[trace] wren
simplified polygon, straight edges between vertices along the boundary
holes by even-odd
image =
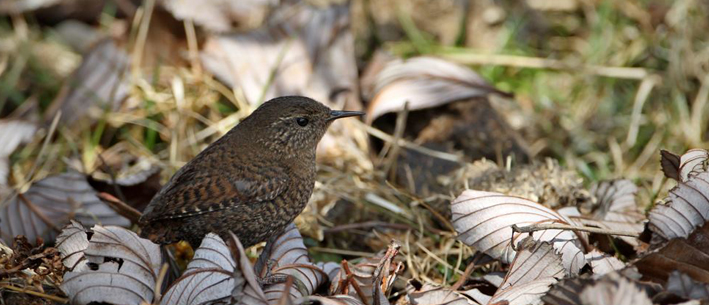
[[[149,203],[139,221],[142,236],[160,244],[170,244],[184,239],[196,248],[207,233],[214,232],[226,240],[230,231],[236,234],[245,248],[263,241],[280,232],[304,209],[312,193],[316,176],[316,147],[331,123],[338,118],[364,115],[357,111],[333,111],[324,105],[309,98],[298,96],[286,96],[273,99],[264,103],[249,116],[179,169],[169,181]]]

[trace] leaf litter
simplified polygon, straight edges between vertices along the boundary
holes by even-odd
[[[681,155],[661,150],[662,174],[677,183],[666,199],[654,204],[643,192],[648,188],[630,169],[628,179],[601,180],[588,187],[572,157],[563,165],[552,158],[538,161],[556,148],[521,137],[540,131],[519,129],[523,124],[507,121],[515,114],[499,113],[494,98],[513,98],[476,73],[450,57],[403,57],[389,54],[368,82],[357,77],[358,66],[349,5],[290,1],[248,1],[232,6],[213,0],[198,12],[178,1],[157,1],[157,10],[145,36],[107,38],[94,44],[44,114],[47,121],[61,111],[60,131],[39,148],[33,136],[44,127],[29,122],[21,128],[1,129],[3,140],[10,139],[0,165],[8,194],[2,193],[0,231],[4,243],[0,249],[0,295],[25,291],[41,300],[76,303],[247,304],[502,304],[548,303],[553,304],[643,304],[707,299],[707,219],[709,214],[706,149],[692,149]],[[172,270],[164,251],[131,231],[131,224],[95,197],[105,191],[139,209],[164,178],[263,100],[283,94],[307,94],[336,108],[369,109],[369,125],[353,123],[332,134],[314,196],[318,208],[304,213],[313,227],[304,232],[293,226],[264,244],[246,251],[234,237],[226,241],[210,234],[186,261],[186,270]],[[171,38],[180,60],[168,60],[164,70],[143,78],[133,65],[142,59],[132,44],[156,35]],[[27,161],[12,159],[18,145],[26,143],[32,157],[51,152],[29,187],[12,190],[7,183],[27,171]],[[126,146],[125,159],[151,158],[149,171],[125,175],[129,161],[112,168],[95,156],[113,147]],[[415,172],[414,165],[436,165],[443,160],[450,166],[439,172]],[[87,141],[70,126],[83,120],[92,133]],[[542,228],[528,233],[514,233],[512,225]],[[151,49],[141,68],[157,63]],[[653,196],[663,197],[659,181],[652,186]],[[175,23],[183,34],[162,31]],[[151,109],[136,107],[137,101],[150,101]],[[381,140],[381,147],[367,148],[367,141]],[[600,234],[603,230],[629,233],[623,236]],[[130,2],[122,2],[121,12],[131,12]],[[136,30],[147,15],[135,15]],[[164,274],[175,271],[180,276],[173,281]],[[541,225],[562,225],[566,228],[544,229]],[[412,151],[422,156],[398,158]],[[660,149],[648,145],[647,156]],[[646,217],[642,208],[655,204]],[[82,142],[67,149],[61,145]]]

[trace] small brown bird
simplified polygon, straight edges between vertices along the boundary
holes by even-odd
[[[316,174],[315,163],[316,147],[333,120],[346,117],[364,115],[357,111],[332,111],[327,107],[307,97],[295,96],[286,96],[273,99],[263,104],[249,116],[181,168],[150,202],[139,221],[142,236],[160,244],[168,244],[184,239],[196,248],[207,233],[214,232],[226,239],[231,231],[235,233],[246,248],[281,232],[305,207],[312,193]]]

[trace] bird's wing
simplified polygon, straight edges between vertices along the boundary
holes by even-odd
[[[186,168],[178,173],[152,201],[143,217],[147,221],[188,217],[223,210],[236,205],[245,204],[249,205],[272,200],[288,188],[289,177],[282,168],[274,167],[268,168],[261,168],[257,171],[249,171],[249,175],[240,175],[240,177],[231,177],[217,173],[207,173],[190,168]]]

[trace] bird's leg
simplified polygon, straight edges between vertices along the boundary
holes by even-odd
[[[261,287],[268,285],[278,284],[281,283],[285,283],[287,279],[288,275],[284,274],[272,274],[272,269],[277,265],[277,261],[273,259],[269,259],[266,264],[266,273],[264,276],[257,279]]]

